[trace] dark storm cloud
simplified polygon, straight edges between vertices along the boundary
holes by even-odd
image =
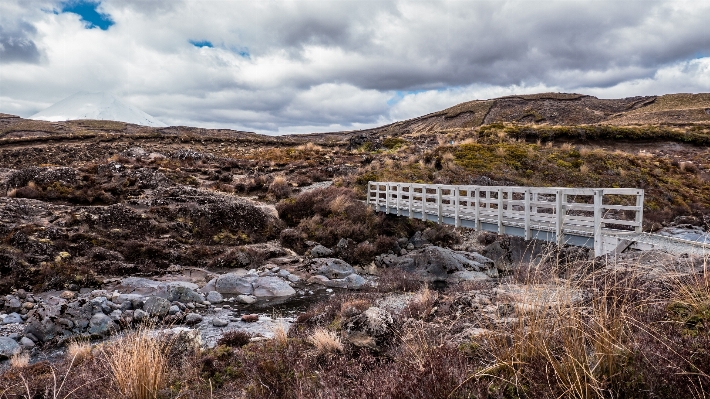
[[[38,63],[40,60],[40,53],[35,43],[30,37],[37,32],[33,26],[26,23],[21,23],[16,27],[7,30],[4,26],[0,26],[0,63]]]

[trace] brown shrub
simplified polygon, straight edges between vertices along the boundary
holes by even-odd
[[[225,333],[218,339],[217,344],[219,345],[223,345],[235,348],[239,348],[244,346],[248,344],[253,336],[253,335],[247,332],[239,330],[233,330]]]
[[[291,186],[286,180],[283,176],[277,176],[272,182],[269,186],[268,192],[273,195],[277,199],[281,199],[286,198],[290,196],[292,191]]]

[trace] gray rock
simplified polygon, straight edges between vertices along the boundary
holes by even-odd
[[[149,319],[149,314],[145,311],[140,309],[136,309],[138,310],[133,311],[133,319],[138,322]]]
[[[228,325],[229,323],[228,321],[220,318],[213,318],[212,321],[212,325],[215,327],[224,327]]]
[[[171,305],[169,301],[163,298],[155,296],[150,296],[145,302],[143,308],[150,316],[155,317],[163,317],[167,315]]]
[[[335,258],[320,258],[312,260],[311,267],[314,273],[328,277],[330,279],[338,279],[343,278],[355,272],[352,266],[343,260]]]
[[[215,291],[216,291],[222,294],[243,294],[248,295],[253,293],[254,289],[251,283],[257,278],[254,276],[242,276],[232,273],[228,273],[218,277],[215,283]]]
[[[217,304],[222,302],[223,301],[223,297],[222,296],[219,292],[215,291],[211,291],[206,295],[206,300],[213,304]]]
[[[200,323],[203,319],[203,318],[200,314],[194,313],[189,313],[185,318],[185,323],[188,325],[194,325]]]
[[[198,287],[195,284],[183,282],[172,282],[167,284],[166,290],[167,292],[167,299],[172,302],[175,301],[185,303],[191,302],[202,303],[205,299],[203,295],[196,292]]]
[[[255,296],[251,295],[238,295],[236,298],[237,301],[241,303],[247,304],[251,304],[257,301],[257,299]]]
[[[2,324],[19,324],[23,323],[23,320],[20,314],[13,312],[8,315],[3,319]]]
[[[451,280],[456,282],[467,281],[481,281],[490,280],[490,276],[486,273],[482,272],[470,271],[460,271],[453,273],[450,277]]]
[[[122,315],[122,311],[120,309],[116,309],[109,314],[109,317],[115,322],[121,321],[120,320]]]
[[[157,281],[139,277],[128,277],[121,280],[121,286],[134,289],[141,288],[145,288],[158,289],[161,283]]]
[[[22,347],[14,339],[7,337],[0,337],[0,359],[6,359],[11,357],[16,354],[20,353],[22,351]]]
[[[301,279],[300,277],[294,274],[289,274],[287,277],[287,279],[291,282],[296,283],[300,281]]]
[[[395,255],[386,254],[384,255],[380,255],[376,256],[374,261],[376,266],[378,267],[387,268],[394,266],[397,264],[399,258]]]
[[[127,309],[133,308],[133,303],[136,301],[143,301],[143,296],[139,294],[119,294],[118,296],[114,297],[112,301],[118,305],[122,305],[126,304],[130,306]]]
[[[331,256],[333,253],[333,251],[326,247],[322,245],[318,244],[318,245],[314,246],[310,251],[312,257],[317,258],[323,258]]]
[[[339,288],[358,289],[362,287],[367,281],[361,276],[356,274],[351,274],[344,278],[340,279],[332,279],[322,282],[322,284],[328,287],[335,288]]]
[[[409,242],[413,247],[417,249],[422,247],[430,243],[422,234],[419,230],[410,238]],[[406,248],[409,249],[409,247]]]
[[[102,313],[98,313],[93,315],[89,323],[89,334],[99,335],[103,336],[108,334],[116,328],[115,324],[112,319],[108,316]]]
[[[321,275],[315,275],[310,277],[307,281],[310,284],[315,284],[326,285],[331,280],[326,277]]]
[[[171,305],[168,311],[169,316],[170,315],[174,315],[180,312],[180,308],[176,305]]]
[[[358,347],[367,347],[377,350],[394,338],[394,320],[391,314],[385,310],[377,307],[370,307],[365,311],[346,320],[343,324],[342,333],[345,340]]]
[[[253,290],[253,295],[257,297],[283,297],[295,295],[296,291],[285,281],[278,277],[260,277],[253,282],[254,292]]]
[[[26,337],[22,337],[19,342],[20,344],[21,345],[26,348],[31,348],[35,346],[35,344],[30,338]]]
[[[20,310],[22,305],[21,301],[16,297],[12,296],[7,296],[5,302],[5,307],[8,311],[12,312],[16,312]]]
[[[277,274],[278,276],[287,278],[290,274],[290,272],[284,269],[280,269]]]
[[[427,247],[410,252],[406,255],[398,258],[396,262],[393,266],[417,275],[423,280],[428,281],[445,281],[453,274],[460,271],[474,271],[495,274],[493,261],[479,254],[461,251],[455,251],[447,248],[443,248],[435,246],[427,246]]]

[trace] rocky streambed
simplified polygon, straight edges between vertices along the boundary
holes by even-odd
[[[419,233],[401,242],[403,248],[396,254],[392,252],[378,256],[369,267],[355,267],[335,257],[335,251],[313,242],[305,257],[294,254],[267,258],[259,268],[231,268],[215,271],[198,268],[175,268],[172,272],[159,277],[144,277],[106,278],[100,290],[73,285],[66,290],[35,293],[19,290],[0,298],[0,357],[6,359],[20,352],[40,355],[49,348],[60,347],[73,340],[101,340],[121,331],[145,324],[158,328],[183,326],[200,331],[202,345],[210,347],[227,331],[239,330],[263,337],[271,337],[275,328],[288,329],[299,313],[305,311],[310,304],[320,301],[337,292],[350,291],[376,290],[382,270],[401,270],[423,281],[453,283],[488,280],[498,277],[499,271],[494,261],[476,252],[455,250],[431,245]],[[279,255],[290,251],[278,248],[268,253]],[[278,246],[275,242],[268,245]]]

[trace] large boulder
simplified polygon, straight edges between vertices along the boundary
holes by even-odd
[[[98,313],[93,315],[89,323],[89,334],[103,336],[108,335],[112,331],[116,329],[116,325],[110,317],[102,313]]]
[[[310,250],[311,256],[315,258],[322,258],[331,256],[333,253],[333,251],[326,247],[322,245],[318,244]]]
[[[319,258],[317,259],[313,259],[311,263],[311,268],[315,274],[326,276],[330,279],[342,279],[355,272],[354,268],[349,264],[341,259],[333,258]]]
[[[145,302],[143,307],[144,311],[148,313],[151,317],[163,317],[167,315],[169,311],[171,304],[169,301],[163,298],[155,296],[150,296],[152,297],[147,298]]]
[[[296,291],[284,280],[278,277],[272,276],[267,277],[258,277],[253,283],[253,295],[257,297],[285,297],[295,295]]]
[[[195,291],[199,288],[196,284],[185,282],[169,282],[166,286],[167,299],[172,302],[176,301],[183,303],[187,303],[191,302],[202,303],[205,299],[203,295]]]
[[[367,347],[375,350],[379,350],[393,339],[395,334],[394,320],[391,314],[385,310],[378,307],[370,307],[365,311],[350,318],[345,321],[342,326],[342,335],[346,342],[358,347]]]
[[[482,272],[491,277],[497,276],[497,271],[492,260],[474,252],[456,251],[447,248],[443,248],[435,246],[427,246],[421,249],[412,251],[398,258],[394,265],[396,267],[419,276],[423,280],[432,282],[435,281],[446,281],[453,273],[468,271]]]
[[[20,353],[22,351],[22,347],[14,339],[7,337],[0,337],[0,360],[6,359],[11,357],[16,354]]]
[[[218,277],[215,282],[214,290],[222,294],[240,294],[249,295],[253,293],[253,289],[252,282],[258,277],[254,276],[243,276],[233,273],[228,273]]]

